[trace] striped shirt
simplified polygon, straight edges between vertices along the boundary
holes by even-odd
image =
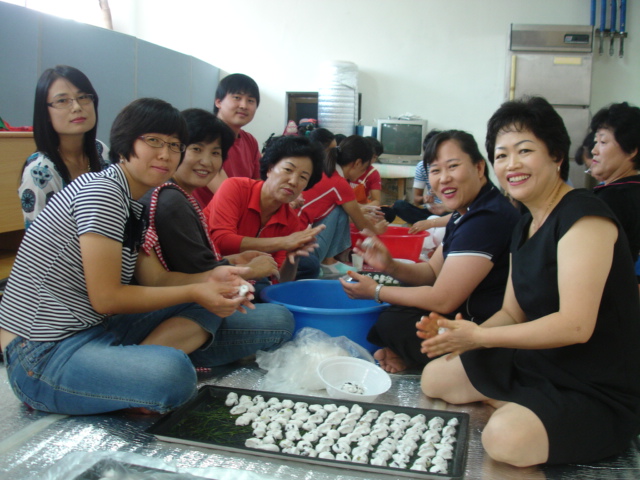
[[[84,174],[53,197],[27,232],[20,246],[0,307],[0,327],[29,340],[36,341],[58,341],[101,322],[104,316],[93,309],[89,299],[84,275],[79,237],[87,233],[96,233],[122,243],[122,258],[121,283],[128,284],[132,278],[143,233],[142,213],[145,207],[131,199],[128,182],[120,166],[114,165],[104,171]]]

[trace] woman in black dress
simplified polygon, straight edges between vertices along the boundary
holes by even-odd
[[[485,401],[496,407],[482,434],[483,446],[491,458],[517,466],[593,461],[622,452],[640,429],[640,302],[626,237],[610,209],[589,192],[567,186],[569,139],[562,120],[545,99],[534,97],[526,100],[504,103],[488,122],[487,151],[503,188],[529,209],[514,231],[511,249],[511,273],[502,309],[480,326],[459,317],[452,321],[433,315],[418,322],[418,335],[425,339],[421,348],[429,357],[450,354],[429,363],[422,374],[423,393],[454,403]],[[438,335],[437,328],[449,329]]]

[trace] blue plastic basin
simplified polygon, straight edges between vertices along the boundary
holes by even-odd
[[[333,337],[343,335],[372,352],[379,348],[365,340],[370,329],[376,321],[381,311],[390,305],[386,303],[379,304],[373,300],[355,300],[348,298],[338,280],[300,280],[269,286],[261,291],[261,298],[266,302],[284,305],[293,313],[296,323],[295,332],[305,327],[311,327],[322,331]]]

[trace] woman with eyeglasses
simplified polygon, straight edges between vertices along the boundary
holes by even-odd
[[[82,174],[92,171],[99,171],[107,166],[108,150],[104,144],[96,139],[98,115],[98,96],[90,81],[84,73],[71,66],[60,65],[44,71],[39,80],[36,89],[34,108],[33,130],[37,151],[28,158],[24,164],[19,191],[26,228],[28,228],[52,196]]]
[[[251,308],[254,288],[240,277],[247,273],[245,267],[223,266],[197,274],[167,272],[156,256],[138,255],[144,239],[144,207],[138,200],[149,190],[169,180],[184,157],[187,127],[179,111],[163,100],[142,98],[126,106],[114,121],[110,137],[112,166],[105,170],[82,175],[53,197],[27,232],[20,246],[0,307],[0,340],[11,385],[18,398],[35,409],[63,414],[94,414],[124,409],[164,413],[188,401],[196,392],[196,374],[192,354],[211,347],[212,339],[206,332],[214,332],[223,319],[236,312]]]

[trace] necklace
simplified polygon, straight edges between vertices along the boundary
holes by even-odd
[[[558,198],[563,183],[560,179],[556,188],[551,200],[548,204],[540,220],[539,224],[533,219],[531,225],[532,229],[531,234],[535,233],[543,224],[550,213],[553,206]]]

